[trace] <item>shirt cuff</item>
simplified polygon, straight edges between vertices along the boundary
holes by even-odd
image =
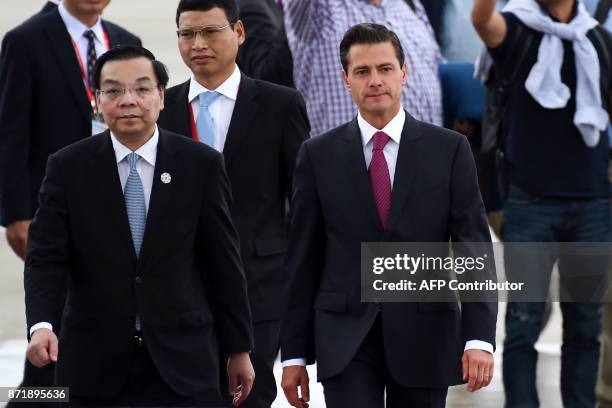
[[[469,340],[471,341],[467,341],[465,346],[464,351],[472,349],[476,349],[481,350],[488,352],[492,354],[494,353],[494,349],[493,345],[487,342],[478,340]]]
[[[304,358],[296,358],[287,360],[281,362],[283,368],[290,366],[306,366],[306,359]]]
[[[47,322],[39,322],[31,327],[29,332],[31,337],[35,330],[44,328],[49,330],[53,331],[53,328],[51,324]]]

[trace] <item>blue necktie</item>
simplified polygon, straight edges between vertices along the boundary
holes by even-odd
[[[206,91],[201,93],[199,96],[199,110],[196,122],[196,126],[199,138],[201,142],[209,146],[214,147],[214,121],[209,111],[209,107],[221,94],[217,92]]]
[[[138,258],[140,251],[144,235],[146,220],[146,212],[144,191],[141,179],[136,169],[136,164],[141,157],[135,153],[131,153],[127,155],[127,159],[130,169],[129,175],[126,182],[124,193],[129,223],[136,255]]]

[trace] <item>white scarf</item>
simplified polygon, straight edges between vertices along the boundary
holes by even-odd
[[[573,121],[587,146],[594,147],[599,143],[600,132],[605,130],[609,120],[607,111],[602,108],[600,85],[600,68],[598,54],[590,40],[586,37],[586,33],[598,24],[587,12],[583,5],[579,2],[577,15],[568,23],[556,22],[543,12],[535,0],[511,0],[503,10],[513,13],[527,26],[544,34],[539,47],[537,63],[532,67],[525,83],[525,88],[538,103],[545,108],[556,109],[565,107],[571,95],[569,88],[561,82],[561,69],[564,51],[562,39],[572,41],[574,50],[577,82],[576,89],[576,110]],[[493,62],[485,47],[476,64],[476,77],[484,81]]]

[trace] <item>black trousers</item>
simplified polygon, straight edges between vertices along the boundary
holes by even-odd
[[[276,320],[263,322],[254,323],[253,327],[254,337],[254,349],[250,355],[251,360],[255,373],[255,380],[250,395],[241,406],[241,408],[270,408],[277,395],[276,383],[273,371],[274,363],[279,350],[280,326],[280,321]],[[219,365],[222,367],[220,375],[221,392],[227,402],[231,402],[231,398],[228,393],[228,379],[226,369],[226,361]]]
[[[24,372],[23,379],[19,387],[50,387],[54,386],[54,378],[55,364],[53,363],[42,368],[38,368],[34,366],[26,359],[24,366]],[[23,407],[28,408],[32,408],[33,403],[9,401],[5,408],[19,408]],[[57,404],[51,403],[37,403],[36,405],[41,408],[46,407],[53,407]]]
[[[41,368],[34,367],[26,358],[24,364],[23,378],[20,387],[51,387],[55,385],[55,363],[49,364]],[[32,407],[32,403],[28,403],[9,401],[5,408]],[[64,304],[66,295],[66,289],[65,286],[58,303],[62,306],[57,311],[58,315],[62,314]],[[61,329],[61,323],[57,322],[54,326],[54,332],[59,336]],[[54,405],[51,403],[37,403],[41,408]]]
[[[322,381],[327,408],[385,408],[385,390],[386,392],[386,408],[441,408],[445,407],[448,388],[413,388],[403,386],[394,381],[389,372],[386,364],[381,325],[379,316],[374,324],[371,330],[348,366],[339,374],[333,377]],[[410,369],[418,369],[418,367],[411,367]]]
[[[203,407],[212,408],[229,407],[221,397],[217,388],[197,395],[187,397],[177,393],[163,380],[154,364],[146,347],[146,338],[144,344],[134,343],[135,348],[133,361],[126,384],[117,396],[109,399],[99,399],[70,394],[70,403],[61,406],[66,407]]]

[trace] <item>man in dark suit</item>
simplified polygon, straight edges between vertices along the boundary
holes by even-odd
[[[137,46],[116,47],[98,58],[93,76],[97,105],[110,129],[51,154],[40,194],[40,206],[31,225],[25,271],[26,312],[31,338],[27,351],[28,359],[37,367],[57,360],[57,384],[69,387],[73,404],[106,405],[219,405],[218,349],[229,357],[227,370],[237,406],[248,396],[254,377],[248,353],[252,348],[252,329],[246,286],[240,258],[238,237],[230,216],[230,190],[221,155],[212,149],[156,127],[168,78],[165,68],[148,50]],[[68,291],[63,317],[55,312],[66,280]],[[52,329],[61,318],[64,324],[59,340]]]
[[[468,389],[473,391],[488,384],[492,378],[497,303],[462,302],[461,312],[457,303],[361,303],[360,242],[491,242],[469,143],[460,134],[417,121],[401,108],[400,98],[406,75],[403,51],[396,35],[383,26],[375,24],[360,24],[347,31],[339,47],[345,82],[359,108],[358,118],[303,144],[298,157],[295,172],[289,245],[286,258],[289,277],[286,313],[282,322],[281,349],[283,364],[283,388],[289,402],[296,407],[304,406],[308,399],[308,375],[304,365],[317,362],[318,377],[323,384],[327,407],[383,407],[385,389],[388,407],[444,407],[448,386],[469,380]],[[494,271],[486,269],[481,279],[495,279]]]
[[[28,228],[37,207],[37,197],[44,174],[47,157],[57,150],[92,134],[92,105],[93,95],[88,84],[90,69],[95,61],[95,56],[118,44],[141,44],[139,39],[120,27],[99,18],[109,1],[91,2],[83,0],[65,0],[54,10],[40,13],[9,32],[3,38],[0,57],[0,223],[6,227],[7,239],[11,247],[20,258],[25,257]],[[53,374],[53,364],[38,371],[26,362],[22,386],[47,386],[52,384]],[[84,37],[92,32],[91,39]]]
[[[209,144],[224,155],[234,200],[232,216],[238,230],[254,322],[255,347],[251,357],[258,378],[251,396],[246,402],[247,407],[269,407],[276,397],[276,384],[273,374],[273,366],[278,350],[283,287],[283,258],[287,243],[286,205],[291,189],[293,170],[298,149],[310,132],[304,103],[299,93],[295,90],[250,78],[239,71],[235,61],[239,47],[245,40],[243,23],[239,20],[236,0],[182,0],[177,11],[178,43],[182,58],[193,74],[191,79],[167,91],[165,106],[157,123],[162,127]]]
[[[247,35],[246,41],[238,50],[237,63],[243,73],[254,78],[272,82],[278,84],[293,87],[293,61],[284,25],[283,13],[281,7],[283,3],[276,0],[238,0],[241,20],[244,24]]]

